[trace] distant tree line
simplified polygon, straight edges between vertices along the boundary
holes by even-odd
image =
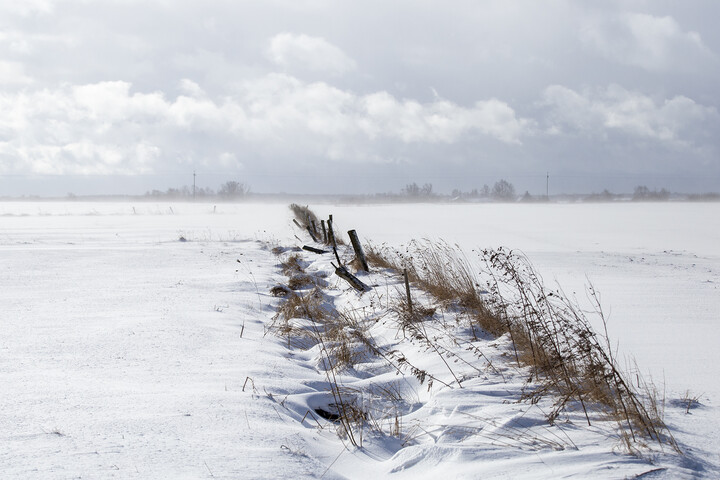
[[[194,197],[198,199],[209,198],[218,198],[226,200],[245,198],[250,192],[250,186],[233,180],[222,184],[217,191],[209,187],[194,187],[185,185],[178,188],[168,188],[166,191],[154,190],[146,192],[145,197],[151,197],[185,199],[191,199]]]
[[[452,192],[451,197],[458,200],[471,199],[491,199],[501,201],[513,201],[517,199],[516,191],[513,184],[503,179],[502,179],[494,183],[492,189],[486,184],[480,189],[476,188],[468,192],[464,192],[458,189],[454,189]]]
[[[661,200],[666,200],[670,198],[670,192],[663,188],[659,191],[655,190],[650,190],[645,186],[637,186],[634,191],[633,198],[634,201]]]
[[[484,199],[500,201],[513,201],[517,200],[516,190],[513,184],[503,179],[494,183],[492,188],[487,185],[483,185],[481,189],[476,188],[468,192],[464,192],[459,189],[454,189],[450,196],[452,200],[461,200]],[[407,185],[401,190],[400,197],[408,199],[430,199],[432,198],[439,199],[444,196],[434,193],[432,183],[426,183],[421,186],[416,183],[412,183]],[[530,196],[527,192],[525,196]]]

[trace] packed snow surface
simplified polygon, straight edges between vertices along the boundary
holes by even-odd
[[[311,244],[307,233],[293,226],[287,204],[212,204],[0,202],[0,326],[0,475],[4,478],[271,478],[294,477],[353,478],[434,478],[440,475],[462,478],[644,478],[718,478],[720,433],[720,356],[718,352],[720,305],[720,204],[476,205],[310,206],[321,216],[333,214],[339,230],[357,229],[362,241],[401,247],[414,239],[441,238],[459,245],[472,261],[473,249],[502,246],[523,251],[548,282],[585,301],[584,286],[590,281],[602,295],[610,336],[632,368],[653,380],[663,396],[666,420],[687,454],[684,458],[658,449],[640,459],[624,453],[610,424],[599,422],[589,428],[575,411],[552,427],[544,419],[545,404],[518,403],[525,377],[508,359],[507,339],[481,338],[471,345],[486,354],[472,363],[461,345],[444,345],[456,364],[445,365],[420,342],[392,333],[392,315],[375,319],[368,330],[381,346],[436,376],[432,384],[362,357],[339,378],[349,394],[378,390],[359,399],[374,414],[375,427],[362,432],[362,449],[337,436],[337,425],[312,413],[334,407],[317,345],[296,345],[271,330],[281,300],[268,292],[287,281],[272,250]],[[384,271],[361,276],[374,289],[361,295],[333,274],[332,257],[303,253],[305,270],[325,283],[323,302],[339,310],[368,316],[400,291],[400,279]],[[457,376],[468,379],[463,388],[452,388]]]

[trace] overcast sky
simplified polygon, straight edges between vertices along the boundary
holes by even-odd
[[[216,188],[223,180],[240,180],[257,192],[397,192],[410,182],[432,183],[436,191],[470,190],[506,177],[521,191],[544,195],[547,171],[552,192],[630,191],[637,185],[689,192],[720,191],[720,3],[716,1],[447,0],[443,1],[243,0],[24,0],[0,2],[0,195],[140,192],[190,184],[195,170],[198,185]]]

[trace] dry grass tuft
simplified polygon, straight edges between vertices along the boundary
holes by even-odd
[[[593,415],[608,416],[616,420],[627,446],[642,445],[646,438],[679,449],[663,421],[656,397],[648,388],[644,393],[636,390],[619,368],[607,338],[607,330],[602,338],[593,329],[584,312],[561,291],[552,291],[546,288],[526,257],[501,249],[478,252],[485,279],[481,284],[479,269],[474,268],[460,249],[441,242],[413,242],[405,251],[371,248],[367,259],[375,266],[400,271],[407,269],[410,281],[450,308],[460,310],[470,319],[474,331],[476,326],[495,336],[508,334],[512,341],[516,362],[531,368],[531,377],[540,387],[527,393],[526,397],[531,403],[550,393],[558,399],[547,419],[552,423],[566,409],[582,408],[589,425]],[[401,304],[397,309],[406,311],[402,325],[403,329],[411,328],[417,338],[425,338],[443,359],[442,349],[423,333],[416,316],[410,317],[408,307]],[[590,286],[589,293],[595,303],[596,313],[604,324],[605,320],[596,292]]]
[[[273,286],[270,290],[271,295],[275,297],[284,297],[290,295],[294,294],[293,293],[289,287],[282,285]]]
[[[312,222],[314,222],[317,227],[320,223],[315,213],[310,210],[308,206],[303,206],[293,203],[289,207],[292,211],[296,220],[305,228],[309,227],[312,228]]]
[[[300,254],[295,253],[286,257],[281,261],[280,265],[282,273],[287,276],[300,273],[304,273],[304,267],[302,257]]]

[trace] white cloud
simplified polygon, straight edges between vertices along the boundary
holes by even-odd
[[[356,62],[345,54],[341,49],[322,38],[310,36],[304,34],[280,33],[272,38],[267,52],[268,58],[277,65],[288,70],[308,70],[312,72],[325,73],[333,75],[341,75],[357,69]]]
[[[0,12],[22,16],[27,16],[35,14],[48,14],[54,12],[55,1],[51,0],[23,0],[21,1],[6,1],[0,2]]]
[[[464,107],[441,99],[425,104],[412,100],[399,101],[385,91],[361,97],[359,100],[362,113],[359,125],[371,138],[377,136],[394,137],[404,142],[451,143],[456,141],[464,134],[475,131],[507,143],[520,143],[520,138],[526,131],[531,121],[517,118],[513,109],[507,104],[496,99],[476,102],[472,107]]]
[[[32,83],[32,78],[25,74],[25,65],[19,62],[0,60],[0,86],[17,86]]]
[[[578,91],[559,85],[552,85],[544,91],[542,105],[549,108],[547,120],[549,133],[557,134],[561,132],[576,133],[592,136],[604,136],[611,132],[621,133],[631,137],[649,139],[676,145],[692,144],[692,139],[706,131],[708,122],[717,122],[720,117],[715,108],[701,105],[686,96],[677,96],[668,99],[658,100],[637,92],[630,91],[618,85],[611,85],[605,89]]]
[[[582,33],[582,39],[608,59],[652,71],[667,71],[685,68],[700,69],[707,62],[715,59],[715,55],[703,42],[699,33],[692,31],[684,31],[676,20],[670,16],[655,16],[643,13],[626,13],[599,17],[588,23]]]
[[[200,87],[198,83],[188,79],[181,79],[179,86],[180,90],[187,95],[192,97],[199,98],[205,96],[204,90]]]
[[[452,144],[477,135],[508,144],[518,144],[533,122],[518,117],[509,105],[496,99],[480,101],[470,106],[462,106],[440,98],[428,103],[407,99],[399,99],[384,91],[366,95],[358,95],[321,82],[303,82],[289,75],[272,74],[243,82],[235,95],[218,98],[181,95],[171,100],[158,92],[133,92],[131,83],[116,81],[21,92],[0,97],[0,141],[6,140],[2,149],[3,157],[13,156],[22,160],[20,170],[39,173],[78,172],[102,173],[159,170],[176,161],[170,153],[188,145],[198,159],[217,158],[220,167],[240,164],[239,159],[228,154],[228,147],[240,149],[250,146],[255,150],[345,160],[383,157],[377,143],[404,145]],[[203,89],[194,82],[184,81],[183,88],[199,94]],[[18,167],[18,162],[4,163],[5,170]]]

